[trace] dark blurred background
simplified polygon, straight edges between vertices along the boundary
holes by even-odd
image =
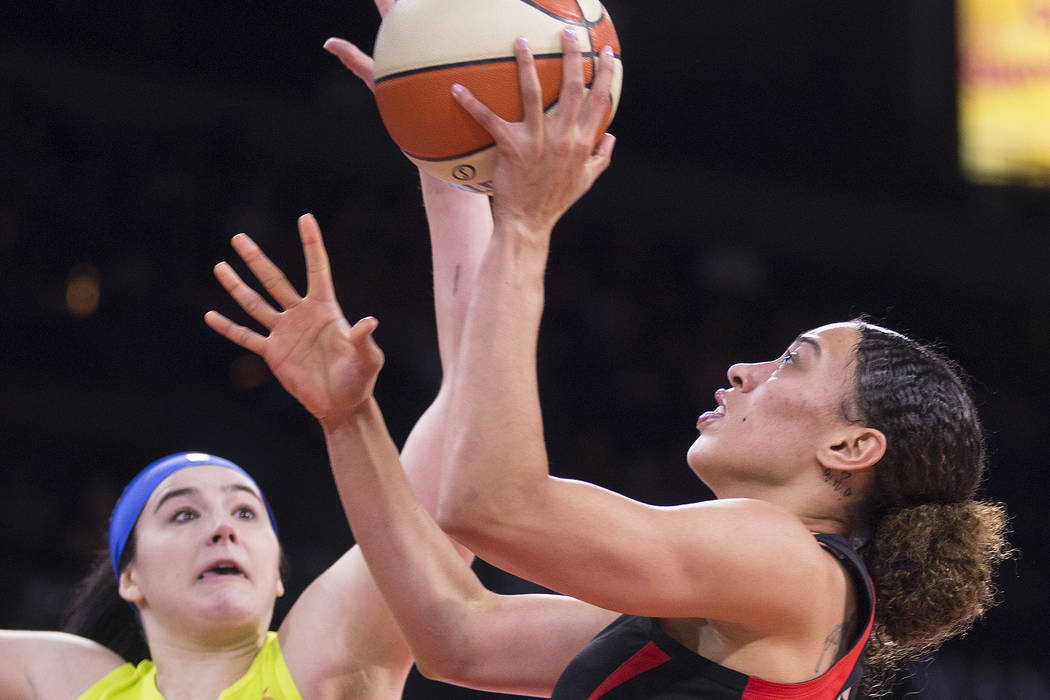
[[[775,358],[799,331],[861,313],[940,345],[971,373],[988,430],[993,460],[985,495],[1009,503],[1020,558],[1002,567],[1000,604],[964,638],[948,644],[933,663],[914,667],[898,693],[923,698],[1042,698],[1050,696],[1050,650],[1044,631],[1047,579],[1046,463],[1040,441],[1050,430],[1046,400],[1050,387],[1050,196],[1021,184],[969,185],[958,168],[955,28],[951,1],[638,2],[607,0],[624,48],[625,76],[613,166],[556,230],[539,363],[552,469],[661,505],[709,497],[683,461],[698,413],[709,408],[731,362]],[[213,263],[231,256],[229,237],[245,230],[301,282],[296,216],[314,211],[327,235],[341,299],[349,317],[376,314],[388,361],[377,392],[399,442],[436,391],[439,377],[429,289],[429,251],[414,169],[384,134],[369,93],[320,44],[334,34],[370,47],[377,23],[371,3],[178,3],[167,0],[79,3],[5,3],[0,11],[0,458],[0,628],[54,629],[70,592],[101,546],[109,510],[127,479],[156,456],[188,449],[216,452],[247,466],[268,493],[278,516],[296,593],[353,542],[330,481],[320,431],[259,362],[205,328],[200,316],[209,308],[235,312],[211,274]],[[406,698],[493,698],[412,678]],[[477,570],[492,588],[519,593],[530,586],[481,563]]]

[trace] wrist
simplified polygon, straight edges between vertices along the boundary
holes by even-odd
[[[545,258],[548,252],[553,225],[543,225],[531,220],[529,216],[525,214],[501,212],[494,212],[494,225],[493,236],[514,243],[514,249],[523,253],[530,253],[540,254]]]
[[[349,428],[355,428],[378,413],[378,405],[373,395],[352,407],[321,417],[317,417],[324,433],[330,433]]]

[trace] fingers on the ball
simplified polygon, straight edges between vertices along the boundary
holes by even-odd
[[[300,238],[302,243],[307,272],[307,294],[321,294],[327,296],[334,296],[334,291],[330,269],[330,263],[319,226],[313,214],[305,214],[299,218],[299,224]]]
[[[583,110],[583,117],[585,126],[590,133],[595,133],[603,126],[602,122],[605,118],[612,99],[611,92],[612,82],[615,71],[615,61],[611,47],[606,46],[601,52],[596,75]]]
[[[579,105],[582,101],[584,92],[583,67],[579,41],[575,28],[568,27],[563,31],[562,38],[563,57],[562,66],[563,71],[561,92],[559,96],[559,111],[570,118],[574,117]]]
[[[544,112],[543,108],[542,87],[536,70],[534,57],[526,37],[519,37],[514,43],[514,53],[516,60],[523,111],[523,120],[536,126],[541,123]]]
[[[233,322],[221,313],[214,311],[210,311],[205,314],[204,320],[209,327],[232,342],[252,352],[262,355],[266,341],[262,336],[247,328]]]
[[[458,104],[466,110],[471,117],[491,135],[498,140],[502,130],[503,120],[475,97],[467,87],[455,82],[452,87],[452,93]]]
[[[234,248],[255,276],[274,300],[284,308],[294,305],[300,300],[298,295],[281,270],[267,257],[253,240],[245,234],[239,234],[233,238],[232,244]]]

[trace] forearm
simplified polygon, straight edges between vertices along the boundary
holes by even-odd
[[[440,513],[441,523],[472,547],[481,531],[488,529],[488,516],[509,516],[517,506],[525,507],[535,487],[546,481],[548,471],[536,373],[536,347],[544,300],[544,280],[547,250],[544,235],[499,221],[485,255],[467,317],[460,360],[461,368],[454,379]]]
[[[614,64],[610,51],[603,50],[592,91],[585,97],[582,54],[575,35],[566,31],[562,40],[564,69],[557,117],[544,116],[540,84],[533,57],[525,40],[514,43],[524,119],[510,123],[497,116],[461,85],[452,92],[458,104],[494,137],[500,158],[494,179],[493,233],[470,304],[453,389],[450,437],[446,444],[440,513],[442,525],[473,548],[482,542],[489,525],[544,504],[549,481],[536,379],[536,345],[543,304],[543,285],[551,231],[564,212],[585,192],[608,163],[614,140],[606,134],[596,148],[593,138],[607,109]]]
[[[435,315],[442,372],[442,384],[437,396],[412,429],[401,451],[401,462],[418,498],[432,515],[436,513],[441,477],[441,462],[448,430],[449,383],[454,375],[454,361],[458,354],[467,308],[483,254],[492,232],[492,218],[488,197],[464,191],[420,171],[421,185],[428,220],[431,249]]]
[[[416,500],[399,462],[397,449],[389,435],[376,402],[372,398],[352,414],[325,420],[322,424],[338,491],[355,537],[373,575],[417,660],[444,672],[462,662],[463,649],[472,610],[493,597],[480,583],[447,537]]]
[[[480,263],[493,229],[491,209],[488,197],[465,191],[420,171],[422,193],[427,215],[432,255],[435,312],[442,369],[445,377],[451,373],[453,360],[457,357],[466,312]]]

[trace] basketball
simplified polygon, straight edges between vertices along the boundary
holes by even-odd
[[[520,35],[528,38],[541,84],[544,109],[549,113],[556,106],[561,85],[562,67],[561,35],[566,26],[575,28],[583,56],[585,85],[589,88],[595,76],[600,51],[606,44],[613,48],[615,59],[611,106],[602,128],[595,136],[596,144],[616,113],[622,80],[622,66],[619,42],[611,18],[599,0],[398,0],[386,15],[380,27],[374,47],[374,77],[376,98],[383,123],[395,143],[412,162],[432,175],[478,193],[491,193],[496,153],[492,137],[451,97],[451,86],[455,81],[467,87],[476,97],[506,121],[521,121],[522,109],[513,44]]]

